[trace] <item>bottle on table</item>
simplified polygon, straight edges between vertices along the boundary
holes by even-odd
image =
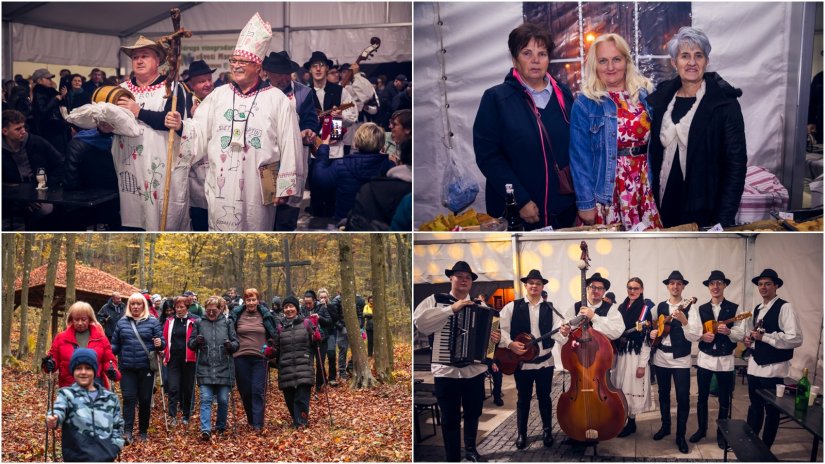
[[[797,386],[795,400],[795,410],[802,412],[807,411],[810,391],[810,383],[808,379],[808,368],[803,368],[803,377],[798,381]]]
[[[524,223],[520,216],[519,210],[516,202],[513,184],[505,184],[505,203],[506,207],[505,212],[505,218],[507,221],[507,231],[524,231],[525,227]]]

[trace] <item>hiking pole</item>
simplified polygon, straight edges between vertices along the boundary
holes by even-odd
[[[52,377],[49,372],[47,375],[47,401],[48,409],[47,416],[52,415],[53,413],[52,390],[53,387],[52,382]],[[44,458],[43,459],[44,463],[48,461],[49,435],[50,430],[47,423],[44,422],[45,428]],[[53,457],[53,461],[55,461],[54,456]]]
[[[196,352],[196,356],[195,371],[193,377],[192,394],[191,392],[190,401],[189,413],[188,415],[190,425],[192,421],[194,407],[195,403],[195,393],[197,381],[197,370],[199,362],[200,354],[200,348],[199,346]],[[186,431],[189,427],[189,424],[186,425]]]
[[[321,370],[323,377],[324,381],[324,385],[328,387],[324,389],[327,402],[329,416],[330,422],[330,427],[333,428],[334,426],[331,408],[329,397],[329,390],[327,378],[323,363],[321,363]],[[316,351],[318,355],[320,361],[320,345],[316,343]]]
[[[161,384],[160,392],[161,392],[163,412],[162,412],[164,419],[165,430],[167,435],[167,439],[169,438],[168,435],[169,431],[168,424],[168,410],[166,404],[166,400],[163,388],[164,381],[162,371],[163,364],[162,359],[160,356],[160,352],[154,352],[158,358],[158,373]]]
[[[266,374],[266,378],[264,396],[263,401],[262,422],[262,426],[265,425],[267,398],[269,390],[270,376],[269,361],[265,356],[263,359]]]

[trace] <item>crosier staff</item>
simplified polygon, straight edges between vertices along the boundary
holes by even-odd
[[[192,32],[184,29],[180,26],[180,16],[181,12],[177,7],[170,10],[174,32],[170,35],[161,38],[159,42],[163,45],[165,42],[170,48],[170,53],[167,54],[167,61],[169,68],[165,82],[166,90],[166,97],[172,96],[172,111],[176,111],[177,105],[177,98],[180,51],[180,43],[181,37],[191,38]],[[175,131],[170,128],[167,143],[167,155],[166,172],[160,229],[161,231],[165,231],[168,211],[172,164],[174,157],[173,152]]]

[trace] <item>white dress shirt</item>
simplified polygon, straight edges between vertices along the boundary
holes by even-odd
[[[510,336],[512,318],[515,302],[510,302],[500,311],[500,319],[501,339],[499,346],[505,348],[513,341]],[[523,300],[528,304],[530,320],[530,332],[536,339],[543,335],[539,328],[539,312],[542,299],[534,306],[526,296]],[[552,356],[540,363],[524,363],[521,367],[522,370],[530,370],[554,366],[554,360]],[[554,315],[551,331],[559,328],[563,322],[558,315]],[[557,342],[563,345],[568,340],[558,332],[551,337]],[[540,357],[552,352],[550,348],[544,348],[539,344],[540,351],[537,355]]]
[[[765,333],[762,337],[762,341],[778,349],[791,349],[801,346],[803,337],[799,321],[790,302],[781,305],[778,322],[783,332]],[[747,373],[755,376],[764,378],[787,377],[790,372],[790,361],[785,361],[759,366],[752,355],[749,359]],[[764,318],[779,296],[777,296],[766,304],[761,304],[756,307],[760,310],[758,319],[752,318],[745,321],[744,327],[747,334],[751,332],[757,323]]]
[[[692,359],[691,355],[675,358],[672,352],[666,353],[657,348],[653,358],[653,365],[665,368],[692,368]],[[692,343],[697,341],[701,338],[702,330],[701,320],[698,314],[698,309],[694,305],[688,313],[688,322],[687,326],[682,326],[683,332],[687,341]],[[670,299],[666,301],[671,315],[676,311],[685,299],[681,299],[677,303],[672,303]],[[672,346],[671,337],[669,335],[661,340],[661,346]],[[656,324],[658,317],[658,306],[655,306],[652,310],[653,323]]]
[[[595,314],[591,322],[593,328],[606,336],[610,341],[615,340],[622,336],[624,331],[624,321],[618,309],[618,305],[612,305],[605,317]],[[595,303],[588,300],[588,306],[595,311],[602,304],[601,300]],[[573,317],[577,316],[575,304],[570,311]]]
[[[699,350],[697,361],[697,366],[714,372],[728,372],[734,370],[734,358],[733,354],[722,356],[711,356]],[[730,329],[731,333],[727,335],[716,334],[717,337],[728,337],[732,342],[737,343],[743,340],[745,334],[744,321],[734,322],[734,326]],[[714,320],[718,321],[721,308],[721,303],[715,304],[711,302],[711,306]],[[737,316],[743,312],[743,308],[739,306],[735,314]]]

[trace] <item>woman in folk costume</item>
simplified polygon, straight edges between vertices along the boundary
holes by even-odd
[[[180,162],[189,166],[207,155],[209,165],[205,184],[210,230],[225,231],[272,231],[274,225],[277,205],[285,203],[298,189],[298,163],[302,150],[296,112],[283,92],[260,79],[261,64],[269,46],[271,27],[256,13],[243,29],[229,63],[233,78],[231,83],[217,88],[202,101],[194,117],[181,123],[180,113],[170,112],[166,119],[166,127],[178,130],[182,128],[181,155]],[[269,189],[262,190],[261,176],[274,178],[274,193]]]
[[[164,118],[171,109],[172,98],[167,98],[164,82],[165,76],[160,75],[158,69],[166,56],[166,50],[159,44],[141,36],[134,45],[121,47],[121,51],[131,58],[135,77],[120,85],[132,93],[136,99],[121,97],[117,104],[133,113],[137,119],[141,134],[136,137],[115,135],[112,147],[115,167],[118,176],[121,218],[123,227],[147,230],[159,230],[166,173],[168,129],[164,125]],[[166,230],[190,230],[188,209],[188,167],[173,166],[169,195],[169,203]],[[176,111],[184,113],[186,99],[182,88],[176,87],[178,94]]]

